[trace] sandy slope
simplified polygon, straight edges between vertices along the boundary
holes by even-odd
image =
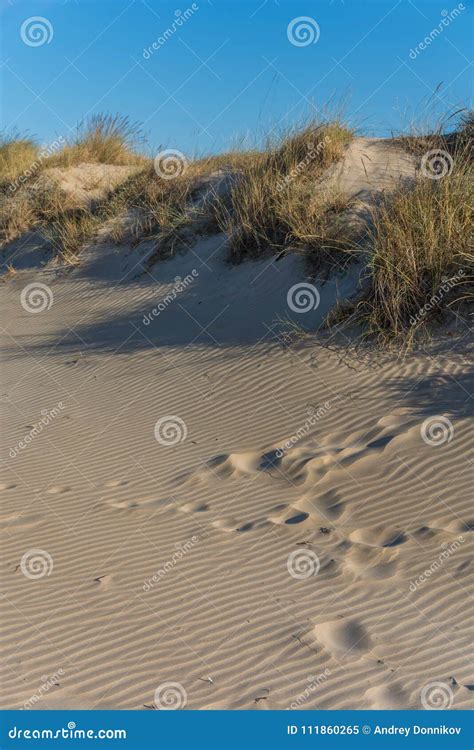
[[[136,276],[139,254],[102,246],[89,251],[82,266],[68,273],[49,267],[39,273],[25,248],[25,269],[2,287],[4,432],[1,524],[2,544],[2,706],[20,707],[38,695],[37,707],[111,707],[139,709],[157,702],[156,688],[172,681],[189,708],[417,708],[440,699],[458,708],[469,706],[474,675],[470,661],[471,630],[472,529],[469,385],[466,339],[451,352],[449,345],[402,362],[387,358],[346,358],[319,345],[283,347],[278,319],[290,315],[286,292],[304,278],[299,259],[226,266],[222,236],[201,242],[184,256],[156,265],[152,276]],[[316,311],[291,316],[308,327],[318,322],[337,296],[354,289],[354,277],[318,284],[322,303]],[[48,284],[55,301],[39,314],[22,308],[19,295],[28,283]],[[188,274],[194,279],[146,325],[143,318]],[[46,411],[56,410],[48,425],[25,447],[11,453]],[[174,417],[174,428],[154,436],[157,420]],[[39,567],[21,557],[36,548]],[[418,579],[432,565],[431,574],[424,583]]]

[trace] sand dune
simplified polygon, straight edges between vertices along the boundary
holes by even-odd
[[[318,284],[322,304],[302,317],[288,309],[287,290],[305,278],[300,258],[267,259],[231,267],[225,262],[225,240],[220,236],[202,240],[188,253],[153,266],[152,277],[138,275],[145,253],[104,245],[89,249],[81,265],[68,272],[54,266],[34,267],[26,245],[24,268],[2,288],[3,348],[3,467],[0,526],[3,553],[2,676],[0,692],[2,707],[77,708],[143,709],[156,706],[157,688],[177,682],[186,708],[344,708],[422,708],[435,682],[453,708],[467,708],[471,701],[474,675],[469,661],[472,629],[466,604],[472,592],[472,473],[468,451],[470,432],[468,347],[448,343],[404,359],[346,356],[315,341],[285,346],[280,319],[290,317],[309,327],[317,325],[337,299],[354,290],[359,272]],[[389,169],[403,178],[413,165],[397,166],[379,143],[356,143],[348,158],[361,167],[338,174],[352,193],[388,187],[380,175]],[[38,315],[26,311],[19,301],[26,284],[47,284],[55,299]],[[156,316],[151,312],[177,282],[197,270],[192,282]],[[48,425],[22,448],[18,447],[43,414],[55,412]]]

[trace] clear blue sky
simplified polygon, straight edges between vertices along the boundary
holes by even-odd
[[[439,84],[444,84],[432,101],[438,110],[472,103],[472,0],[464,0],[464,8],[421,53],[409,55],[441,22],[443,10],[450,12],[459,5],[453,0],[318,0],[198,0],[189,18],[173,31],[177,8],[183,13],[194,4],[189,0],[27,0],[2,0],[1,96],[3,129],[25,131],[47,144],[57,135],[67,136],[82,117],[95,111],[120,112],[143,124],[153,150],[160,146],[180,149],[188,154],[221,151],[243,136],[250,140],[267,129],[291,123],[331,100],[345,101],[347,114],[370,134],[387,134],[405,124],[409,113],[420,113]],[[319,41],[299,47],[288,40],[288,24],[300,15],[312,18],[318,24]],[[34,15],[44,17],[51,26],[43,29],[49,42],[34,47],[22,41],[21,25]],[[142,53],[169,30],[168,39],[146,59]]]

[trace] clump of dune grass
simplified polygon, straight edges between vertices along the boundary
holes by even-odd
[[[121,217],[117,222],[112,221],[110,235],[116,241],[130,241],[135,244],[148,240],[156,243],[148,261],[152,263],[159,258],[171,257],[180,247],[189,247],[197,235],[219,230],[210,203],[202,198],[218,171],[230,167],[230,161],[235,166],[237,157],[224,156],[197,159],[186,164],[182,172],[171,179],[163,179],[152,164],[129,178],[116,188],[104,207],[103,215],[108,218]]]
[[[30,230],[36,230],[50,245],[55,255],[59,256],[69,264],[76,263],[81,249],[96,233],[100,225],[100,217],[91,205],[77,206],[72,197],[55,184],[51,184],[36,184],[23,186],[12,195],[0,193],[0,238],[5,241],[9,241]]]
[[[8,135],[4,134],[0,136],[0,183],[4,188],[7,183],[12,183],[21,175],[29,169],[36,159],[38,152],[38,148],[33,139],[17,134]]]
[[[412,120],[404,132],[394,140],[413,156],[420,161],[428,152],[437,150],[444,151],[452,156],[464,150],[464,157],[473,156],[474,144],[474,110],[463,108],[453,108],[446,113],[436,116],[429,111],[424,120],[418,121]]]
[[[71,198],[55,184],[39,187],[36,183],[23,185],[13,192],[8,191],[0,191],[0,240],[9,241],[42,224],[46,224],[61,214],[71,206]]]
[[[295,250],[303,255],[309,275],[313,275],[324,269],[337,268],[342,271],[361,249],[358,243],[361,239],[360,226],[347,215],[354,202],[344,192],[323,188],[311,194],[292,196],[283,208],[282,219],[290,229],[284,241],[290,249]]]
[[[152,262],[158,257],[170,257],[181,245],[188,246],[197,234],[226,231],[230,237],[231,260],[238,261],[271,250],[278,251],[289,246],[296,250],[308,249],[307,257],[317,257],[315,247],[321,248],[321,257],[335,255],[338,243],[344,238],[336,214],[344,208],[343,197],[314,189],[323,172],[341,156],[353,134],[340,123],[313,124],[289,132],[277,142],[267,143],[263,151],[237,151],[190,160],[171,180],[163,177],[150,161],[135,151],[138,128],[123,116],[96,115],[80,126],[76,136],[59,151],[47,157],[41,167],[67,167],[86,162],[137,165],[143,168],[101,199],[85,207],[73,206],[54,190],[36,190],[38,180],[21,187],[6,206],[0,205],[0,225],[4,238],[12,237],[38,224],[65,258],[75,258],[89,232],[93,232],[98,219],[108,221],[109,237],[115,241],[156,241],[156,248],[150,257]],[[231,187],[209,196],[222,175],[229,176]]]
[[[113,165],[128,165],[145,163],[145,158],[135,150],[142,140],[139,125],[130,121],[128,117],[117,114],[106,114],[98,113],[80,123],[75,136],[58,152],[50,156],[47,162],[47,167],[68,167],[77,165],[81,163],[97,163]]]
[[[53,153],[41,152],[33,140],[16,134],[0,137],[0,239],[8,242],[26,231],[59,217],[63,218],[65,205],[71,209],[71,202],[64,193],[39,181],[41,171],[51,167],[68,167],[87,162],[116,165],[144,165],[149,160],[137,152],[136,147],[141,139],[139,128],[126,117],[119,115],[97,114],[80,124],[74,137]],[[69,247],[65,251],[69,256]],[[91,206],[90,211],[96,210]],[[86,223],[81,219],[80,224]]]
[[[164,231],[177,225],[180,212],[184,207],[192,189],[190,180],[183,177],[177,177],[171,180],[163,180],[158,177],[152,165],[130,177],[122,184],[116,188],[107,204],[105,211],[112,216],[124,211],[132,212],[135,216],[132,233],[134,239],[147,238],[160,231]]]
[[[315,198],[319,181],[327,169],[341,158],[347,145],[353,137],[352,132],[339,122],[327,123],[311,123],[302,129],[290,131],[276,144],[268,144],[265,151],[255,153],[252,159],[242,167],[236,177],[228,198],[216,202],[215,210],[218,224],[222,230],[229,235],[230,261],[239,262],[247,258],[256,258],[267,252],[279,252],[285,248],[313,251],[313,255],[331,230],[330,216],[336,206],[341,207],[342,196],[332,196],[322,192]]]
[[[76,207],[61,212],[45,225],[41,232],[42,236],[48,240],[56,254],[60,256],[68,265],[74,265],[78,263],[81,250],[94,236],[100,225],[100,218],[86,207]]]
[[[37,217],[33,205],[29,196],[25,190],[22,190],[13,195],[0,191],[0,239],[4,241],[9,241],[14,239],[30,229],[34,224]]]
[[[473,161],[474,155],[474,110],[471,109],[465,112],[460,118],[459,139],[460,148],[464,148],[468,157]]]
[[[453,154],[443,175],[420,170],[413,190],[400,189],[373,210],[373,228],[368,232],[372,251],[369,267],[368,290],[364,297],[344,311],[344,318],[364,324],[365,335],[374,336],[382,344],[393,343],[398,347],[410,348],[414,342],[427,336],[434,321],[443,319],[450,310],[454,312],[473,299],[472,288],[474,269],[473,235],[474,175],[468,147],[459,145]]]

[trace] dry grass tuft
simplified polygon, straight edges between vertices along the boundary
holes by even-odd
[[[113,223],[111,231],[113,239],[120,242],[131,241],[137,244],[145,240],[154,240],[157,246],[150,257],[150,264],[157,259],[172,256],[178,248],[192,244],[195,235],[215,231],[219,231],[210,202],[203,199],[204,194],[210,190],[209,186],[217,172],[225,167],[229,168],[231,162],[228,154],[227,157],[211,157],[190,162],[183,174],[171,179],[164,179],[158,176],[152,165],[132,176],[115,190],[110,198],[104,206],[104,216],[110,218],[122,216],[127,217],[125,221]],[[232,156],[232,164],[236,162],[238,156]]]
[[[132,123],[127,116],[106,114],[97,114],[84,121],[78,126],[75,138],[64,146],[62,150],[50,156],[44,166],[49,167],[69,167],[84,163],[99,163],[113,165],[122,165],[141,164],[146,161],[145,157],[137,153],[136,147],[141,140],[140,131],[138,124]]]
[[[255,258],[265,253],[276,252],[289,247],[316,255],[316,249],[328,240],[333,227],[330,217],[336,205],[342,208],[342,196],[332,196],[317,190],[319,181],[329,166],[341,158],[345,148],[352,138],[352,132],[338,122],[325,124],[311,124],[300,130],[296,129],[286,134],[276,146],[268,145],[267,150],[261,153],[254,153],[253,158],[243,165],[236,177],[228,199],[217,200],[215,204],[216,217],[219,227],[229,235],[231,261],[239,262],[247,258]]]
[[[159,179],[153,167],[153,165],[130,177],[114,191],[105,210],[112,216],[124,211],[132,211],[135,215],[133,238],[137,240],[149,237],[155,233],[176,225],[179,209],[185,206],[187,198],[191,191],[190,181],[181,176],[171,180]]]
[[[75,140],[42,161],[41,167],[68,167],[87,162],[110,164],[137,165],[144,167],[102,199],[82,208],[75,206],[56,187],[44,191],[36,177],[19,187],[12,196],[0,196],[0,228],[4,239],[11,239],[27,229],[40,225],[45,227],[44,233],[67,259],[75,258],[89,231],[93,232],[98,220],[109,220],[111,238],[116,241],[156,240],[156,249],[149,261],[172,255],[182,244],[189,246],[196,234],[223,231],[230,233],[231,259],[235,261],[273,249],[279,251],[290,244],[300,251],[308,248],[308,257],[316,257],[315,247],[319,245],[325,258],[343,237],[335,219],[338,211],[344,207],[341,196],[312,195],[315,185],[327,167],[340,157],[353,134],[338,123],[318,125],[313,123],[303,129],[290,131],[277,143],[268,143],[264,152],[236,150],[226,154],[201,158],[189,162],[184,171],[173,179],[164,179],[157,174],[149,160],[137,154],[134,147],[139,136],[138,128],[125,117],[115,115],[96,115],[80,126]],[[217,189],[211,199],[212,187],[225,174],[233,181],[233,187],[222,194]],[[26,140],[17,147],[26,154]]]
[[[51,244],[58,255],[69,265],[76,265],[79,261],[79,254],[86,244],[92,240],[100,225],[100,219],[87,208],[81,207],[62,211],[43,228],[42,234]]]
[[[0,193],[0,236],[5,241],[9,241],[32,229],[37,229],[40,234],[51,243],[54,251],[68,263],[76,262],[78,253],[82,247],[97,231],[99,224],[98,217],[89,206],[79,208],[74,203],[72,197],[53,184],[46,188],[33,185],[24,186],[11,195]]]
[[[30,196],[26,190],[20,190],[12,196],[4,192],[0,192],[0,239],[3,241],[10,241],[14,239],[30,229],[36,221],[37,217]]]
[[[4,135],[0,137],[0,184],[5,188],[7,183],[13,182],[30,167],[35,160],[38,152],[38,147],[32,139],[16,135],[8,136]]]
[[[413,190],[400,189],[373,212],[373,228],[370,233],[372,253],[369,269],[370,286],[367,295],[346,313],[350,319],[363,323],[366,333],[375,336],[380,343],[394,342],[398,346],[409,349],[415,340],[428,334],[431,323],[448,310],[454,310],[461,304],[473,299],[472,289],[474,258],[472,237],[474,194],[473,168],[468,145],[461,144],[454,150],[452,171],[436,179],[420,172]]]

